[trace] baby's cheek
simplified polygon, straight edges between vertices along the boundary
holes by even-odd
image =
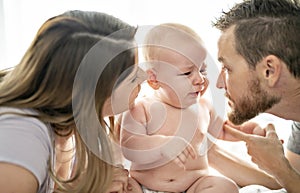
[[[186,89],[194,87],[193,86],[192,80],[188,79],[190,78],[183,77],[179,79],[181,80],[177,82],[179,83],[176,84],[180,85],[181,88],[185,88]]]
[[[185,96],[188,93],[193,91],[193,87],[192,83],[189,79],[185,78],[183,78],[178,81],[177,82],[174,86],[177,87],[177,91]]]
[[[209,85],[209,82],[207,78],[204,79],[205,82],[203,87],[201,91],[201,96],[204,94],[207,89]]]

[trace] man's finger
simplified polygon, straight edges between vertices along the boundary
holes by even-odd
[[[266,128],[265,127],[266,133],[266,137],[277,139],[279,139],[277,133],[276,134],[275,128],[273,124],[268,124]]]
[[[249,134],[246,134],[234,128],[229,125],[225,124],[224,126],[224,130],[230,134],[234,137],[243,141],[247,142],[249,138],[248,135]]]

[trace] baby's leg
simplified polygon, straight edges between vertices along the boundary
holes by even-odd
[[[187,193],[238,193],[239,191],[237,185],[232,181],[224,177],[214,176],[206,176],[199,178],[187,191]]]
[[[129,177],[128,181],[129,185],[131,188],[131,190],[129,191],[126,192],[128,193],[143,193],[143,191],[139,183],[134,179],[130,177]]]

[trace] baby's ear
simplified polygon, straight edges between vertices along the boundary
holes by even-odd
[[[157,82],[157,77],[156,73],[154,69],[149,69],[145,72],[147,72],[147,82],[151,88],[152,87],[155,90],[159,89],[160,87],[158,80]]]

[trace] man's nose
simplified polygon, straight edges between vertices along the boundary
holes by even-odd
[[[224,73],[225,72],[221,71],[218,76],[217,82],[216,85],[217,88],[221,89],[223,89],[221,88],[226,89],[226,87]]]

